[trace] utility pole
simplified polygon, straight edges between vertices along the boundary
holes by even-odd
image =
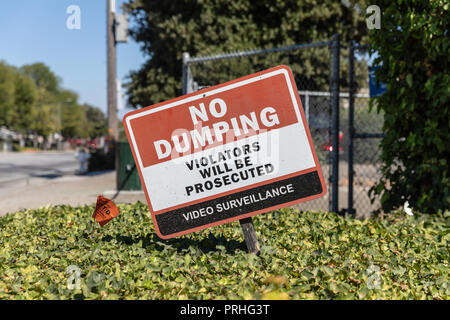
[[[118,133],[117,105],[116,62],[116,52],[115,29],[115,22],[116,0],[107,0],[107,91],[108,115],[108,132],[113,141],[117,142],[119,136]]]
[[[120,181],[119,176],[120,169],[118,165],[122,162],[118,159],[123,157],[120,153],[120,147],[118,142],[119,136],[117,110],[117,83],[116,58],[116,43],[126,43],[128,40],[128,20],[126,14],[116,14],[116,0],[107,0],[107,92],[108,114],[108,132],[109,136],[113,141],[115,155],[116,183],[118,186]]]

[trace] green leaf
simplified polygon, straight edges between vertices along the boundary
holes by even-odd
[[[406,77],[406,80],[410,88],[411,86],[412,88],[413,82],[412,74],[408,74]]]
[[[448,213],[407,217],[401,212],[363,221],[331,213],[299,212],[294,208],[288,208],[253,217],[254,225],[266,248],[259,256],[247,254],[240,224],[228,224],[169,240],[158,240],[147,207],[141,203],[120,205],[121,215],[112,228],[102,229],[92,237],[83,237],[86,222],[90,221],[94,206],[71,207],[62,206],[23,211],[0,218],[0,297],[8,299],[271,299],[448,299],[448,238],[449,233]],[[69,266],[77,266],[79,270],[80,288],[69,289],[68,284],[77,284],[67,271]],[[74,222],[70,229],[65,230],[63,240],[60,227],[69,217]],[[382,290],[365,288],[371,284],[377,284],[376,276],[382,280]]]

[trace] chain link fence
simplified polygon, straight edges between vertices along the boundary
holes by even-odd
[[[302,210],[317,210],[341,212],[347,212],[358,217],[367,217],[380,208],[380,198],[369,198],[369,190],[380,180],[380,143],[382,136],[383,114],[369,108],[370,102],[368,76],[367,47],[351,43],[349,47],[348,64],[348,87],[339,93],[339,77],[335,76],[339,67],[340,50],[334,50],[339,42],[330,41],[281,47],[277,48],[253,50],[200,57],[191,57],[186,52],[183,56],[183,90],[185,94],[283,64],[288,66],[292,69],[310,130],[327,186],[327,192],[324,197],[297,205]],[[339,107],[339,112],[334,111]]]
[[[268,49],[262,49],[200,57],[191,57],[186,52],[183,56],[183,88],[184,94],[222,83],[279,65],[288,65],[292,70],[306,116],[327,187],[326,195],[318,199],[306,202],[298,205],[301,210],[317,210],[332,211],[332,205],[332,148],[333,144],[332,137],[332,127],[333,123],[332,114],[331,70],[333,62],[332,57],[332,41],[326,41],[317,43],[294,45]]]
[[[380,147],[380,143],[383,136],[382,129],[384,118],[383,114],[370,109],[369,83],[367,58],[365,58],[367,51],[367,46],[359,45],[351,42],[349,46],[349,78],[350,88],[349,107],[347,113],[348,117],[348,128],[349,136],[351,140],[348,161],[349,161],[348,180],[348,211],[356,215],[356,217],[368,217],[372,213],[380,209],[380,198],[371,199],[369,196],[369,190],[379,181],[381,176],[380,171],[381,164],[380,159],[381,152]]]

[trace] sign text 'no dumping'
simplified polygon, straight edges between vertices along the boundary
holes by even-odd
[[[317,198],[326,193],[324,181],[291,70],[284,65],[270,69],[128,113],[123,121],[157,233],[162,238],[166,239]]]

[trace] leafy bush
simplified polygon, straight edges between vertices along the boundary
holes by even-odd
[[[449,126],[450,104],[449,97],[450,75],[448,54],[450,45],[450,38],[448,34],[448,27],[450,23],[449,1],[439,0],[389,1],[371,1],[382,9],[381,29],[370,30],[371,51],[379,54],[374,63],[381,66],[376,71],[376,79],[387,84],[387,92],[376,99],[375,105],[385,113],[383,129],[387,136],[382,140],[383,179],[371,190],[376,194],[382,194],[383,209],[388,212],[408,201],[411,206],[421,212],[432,213],[450,208],[450,198],[449,189],[450,185],[449,170],[450,149],[447,144],[450,139]]]
[[[228,224],[170,240],[162,240],[157,237],[147,207],[141,203],[120,206],[121,214],[102,229],[98,227],[90,238],[92,206],[73,208],[68,206],[48,207],[20,212],[0,218],[0,299],[269,299],[450,299],[449,272],[449,213],[414,217],[401,217],[397,214],[371,220],[361,221],[326,213],[299,212],[289,208],[255,217],[254,220],[262,248],[261,256],[247,254],[239,223]],[[71,290],[67,286],[77,284],[66,271],[79,267],[81,275],[80,288]]]

